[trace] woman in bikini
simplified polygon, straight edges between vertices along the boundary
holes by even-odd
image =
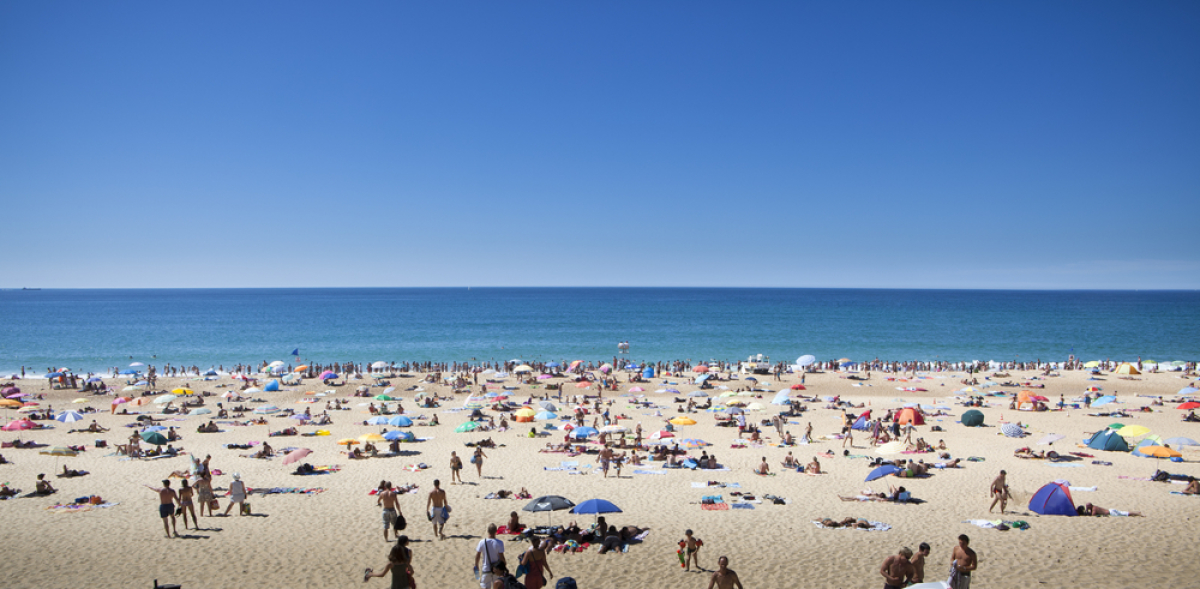
[[[194,528],[198,530],[198,521],[193,504],[194,487],[190,486],[189,479],[182,479],[182,486],[179,492],[179,501],[181,513],[185,527],[185,530],[188,529],[188,515],[190,512]]]

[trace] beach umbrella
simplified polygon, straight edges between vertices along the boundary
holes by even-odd
[[[320,374],[318,378],[319,380],[334,379],[338,378],[338,374],[331,371],[325,371]]]
[[[376,416],[368,419],[367,422],[368,425],[386,425],[388,422],[388,417],[384,416]]]
[[[547,411],[555,411],[557,410],[556,406],[552,403],[548,401],[539,401],[539,406],[543,409]]]
[[[393,430],[383,434],[384,438],[390,441],[395,441],[412,442],[416,441],[416,437],[412,432],[408,432],[397,430]]]
[[[22,391],[18,387],[12,386],[8,386],[0,390],[0,395],[8,396],[9,395],[20,393]]]
[[[386,368],[390,365],[386,362],[382,361],[376,361],[371,364],[371,368],[380,369]]]
[[[1037,443],[1039,445],[1044,445],[1053,444],[1054,442],[1065,438],[1066,436],[1059,434],[1052,433],[1047,435],[1040,439]]]
[[[18,408],[18,413],[31,413],[37,411],[39,411],[38,407],[34,406],[25,406],[19,409]]]
[[[883,477],[893,475],[904,470],[890,463],[889,464],[885,464],[874,469],[869,473],[865,480],[869,482]]]
[[[1200,402],[1190,401],[1178,405],[1176,409],[1185,410],[1190,410],[1200,408]]]
[[[1200,389],[1191,386],[1187,386],[1176,393],[1180,396],[1190,396],[1194,395],[1198,392],[1200,392]]]
[[[523,408],[517,411],[513,414],[517,417],[527,417],[532,418],[536,413],[533,409],[529,408]]]
[[[158,404],[165,404],[174,401],[178,396],[171,394],[163,394],[153,399],[153,403]]]
[[[814,355],[802,355],[797,359],[796,364],[800,366],[805,367],[809,366],[815,363],[816,359]]]
[[[78,452],[67,447],[61,446],[55,446],[48,450],[38,452],[42,455],[61,456],[73,457],[78,455]]]
[[[570,513],[579,514],[593,514],[616,513],[621,513],[622,511],[619,507],[607,500],[597,498],[588,500],[580,503],[571,508]]]
[[[757,402],[753,402],[746,406],[746,409],[752,411],[759,411],[763,410],[763,405]]]
[[[668,421],[674,425],[686,426],[684,425],[695,425],[697,422],[693,419],[689,417],[685,416],[678,416]]]
[[[1021,426],[1015,423],[1006,423],[1001,426],[1001,432],[1007,437],[1019,438],[1025,436],[1025,431],[1021,427]]]
[[[648,437],[652,440],[656,440],[670,438],[676,437],[674,433],[664,430],[659,431],[655,432]]]
[[[305,448],[299,448],[287,454],[282,461],[282,464],[287,465],[298,461],[311,454],[312,450]]]
[[[1096,398],[1091,404],[1092,407],[1097,407],[1101,406],[1106,405],[1115,401],[1116,397],[1111,395],[1107,395]]]
[[[525,364],[523,364],[518,366],[514,369],[514,373],[528,373],[533,371],[532,367]]]
[[[147,432],[142,432],[140,435],[143,440],[148,443],[161,446],[167,444],[168,442],[167,438],[160,433],[155,431],[149,431]]]
[[[534,416],[536,420],[541,420],[541,421],[557,419],[557,414],[549,411],[541,411]]]
[[[901,441],[895,441],[880,445],[875,449],[877,454],[884,455],[898,454],[906,450],[906,445]]]
[[[388,420],[388,424],[395,427],[409,427],[413,425],[412,421],[409,417],[402,415],[397,415]]]
[[[1142,454],[1148,456],[1160,458],[1182,457],[1182,454],[1168,447],[1159,445],[1150,445],[1139,448],[1138,451]]]
[[[711,445],[704,440],[698,439],[685,439],[678,442],[680,446],[690,449],[700,448],[705,447]]]
[[[12,421],[1,428],[5,431],[16,431],[34,429],[37,427],[35,423],[27,419],[21,419]]]
[[[705,373],[709,372],[709,367],[704,365],[700,365],[693,368],[693,372],[696,373]]]
[[[259,407],[254,410],[254,413],[259,414],[267,414],[274,413],[279,411],[278,407],[274,405],[265,405]]]
[[[190,395],[195,394],[193,390],[185,388],[177,388],[172,390],[172,393],[176,395]]]
[[[117,405],[127,403],[131,401],[131,399],[127,397],[117,397],[112,401],[112,405]]]
[[[569,509],[576,506],[570,500],[560,496],[543,496],[535,499],[521,509],[528,512],[547,512],[549,522],[550,513],[554,511]]]
[[[389,396],[385,394],[380,394],[373,397],[375,400],[379,400],[388,401],[393,399]]]
[[[291,419],[302,421],[307,421],[313,418],[309,415],[301,413],[302,414],[297,414],[290,416],[290,420]]]
[[[80,413],[73,411],[62,411],[54,418],[58,421],[66,423],[71,423],[85,419]]]
[[[603,426],[600,430],[602,433],[615,434],[625,433],[629,431],[627,427],[620,425],[613,425]]]
[[[135,375],[139,374],[139,371],[132,369],[124,369],[126,370],[122,370],[117,373],[119,375]]]
[[[1117,430],[1118,434],[1126,438],[1138,437],[1150,433],[1150,429],[1141,425],[1128,425]]]
[[[73,400],[72,399],[72,403],[76,403],[77,404],[82,403],[86,403],[90,402],[89,399],[83,398],[77,398]]]
[[[1176,446],[1200,446],[1200,443],[1190,438],[1184,437],[1174,437],[1164,440],[1164,443]]]
[[[277,360],[268,364],[268,367],[274,368],[278,367],[282,367],[285,366],[285,362]]]
[[[629,392],[635,392],[633,393],[639,392],[643,392],[646,390],[642,387],[638,386],[634,386],[629,389]]]
[[[58,378],[63,376],[65,375],[61,372],[53,372],[46,374],[44,378],[50,379],[54,378]]]
[[[9,408],[13,408],[20,407],[23,405],[19,402],[14,400],[5,399],[0,401],[0,407]]]
[[[599,432],[594,428],[586,426],[582,427],[578,427],[571,431],[571,437],[577,439],[585,439],[591,436],[596,436]]]
[[[346,446],[348,447],[352,445],[361,444],[358,440],[351,438],[342,439],[337,441],[336,444]]]
[[[698,390],[697,391],[693,391],[687,394],[688,397],[706,397],[709,395],[708,394],[702,391]]]
[[[92,378],[88,378],[85,382],[90,383],[98,383],[103,381],[100,377],[90,377]]]
[[[590,387],[592,383],[590,381],[584,380],[579,382],[575,383],[576,388],[588,388]]]
[[[462,424],[454,430],[459,433],[468,432],[475,430],[479,426],[478,422],[473,421],[469,421]]]
[[[805,385],[799,384],[793,384],[795,385],[791,385],[790,389],[793,390],[806,390],[806,389]]]
[[[299,365],[293,369],[294,374],[295,373],[301,373],[308,369],[310,367],[307,365]]]
[[[1095,368],[1099,366],[1101,362],[1097,361],[1088,361],[1090,362],[1086,362],[1083,366],[1086,368]]]

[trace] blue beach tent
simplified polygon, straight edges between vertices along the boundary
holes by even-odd
[[[642,373],[643,378],[649,379],[654,378],[655,374],[654,368],[650,366],[647,366]]]
[[[866,412],[861,415],[858,418],[852,426],[852,429],[862,431],[868,430],[870,426],[870,419],[869,421],[870,413]]]
[[[275,392],[280,390],[280,382],[276,379],[271,379],[263,388],[263,390],[269,392]]]
[[[1129,446],[1116,430],[1109,429],[1095,434],[1091,439],[1087,441],[1087,446],[1092,449],[1107,451],[1115,451],[1126,452],[1130,451]]]
[[[1068,487],[1060,483],[1052,482],[1045,485],[1034,494],[1029,503],[1030,510],[1041,515],[1054,515],[1073,516],[1077,515],[1076,509]]]

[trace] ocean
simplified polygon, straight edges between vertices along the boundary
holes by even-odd
[[[285,360],[296,347],[305,361],[599,360],[616,356],[618,342],[630,341],[630,360],[740,360],[758,354],[789,362],[806,353],[821,359],[948,360],[1065,360],[1071,353],[1084,359],[1197,360],[1200,356],[1200,293],[1193,291],[1044,291],[697,288],[310,288],[302,289],[56,290],[0,290],[0,374],[11,374],[23,366],[35,374],[51,366],[99,372],[131,363],[213,366]]]

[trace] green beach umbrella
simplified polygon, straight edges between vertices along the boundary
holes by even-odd
[[[455,429],[455,431],[460,433],[473,431],[473,430],[477,429],[479,425],[478,422],[473,421],[469,421],[462,424]]]
[[[169,443],[165,436],[158,432],[144,432],[140,434],[143,440],[148,443],[161,446]]]
[[[1115,430],[1119,430],[1124,427],[1126,425],[1118,422],[1114,422],[1114,423],[1108,425],[1107,428],[1110,429]]]
[[[385,394],[381,394],[376,396],[375,395],[374,399],[379,400],[388,401],[393,399],[389,396]]]

